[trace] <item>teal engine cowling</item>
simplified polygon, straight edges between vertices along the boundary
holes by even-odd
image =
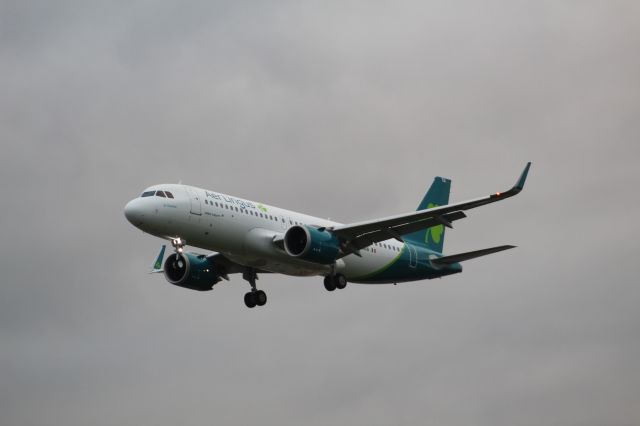
[[[221,280],[220,276],[216,271],[212,262],[204,256],[194,254],[189,252],[170,254],[164,264],[164,275],[168,282],[174,285],[194,290],[203,291],[211,290],[215,284]]]
[[[284,244],[285,250],[290,256],[295,257],[312,262],[322,264],[331,264],[335,262],[340,253],[340,242],[335,235],[327,231],[305,226],[292,226],[286,233],[284,237]]]

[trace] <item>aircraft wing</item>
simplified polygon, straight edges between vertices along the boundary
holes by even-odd
[[[393,238],[403,241],[401,235],[434,226],[443,225],[451,228],[453,221],[466,217],[464,211],[509,198],[521,192],[524,185],[532,162],[528,162],[516,183],[512,188],[504,192],[498,192],[484,197],[413,212],[367,221],[327,228],[327,230],[335,234],[345,242],[345,255],[352,253],[373,243]]]
[[[218,271],[221,277],[228,281],[229,279],[228,274],[242,273],[247,271],[246,267],[235,262],[229,259],[220,253],[214,252],[208,255],[192,253],[200,258],[206,258],[211,262]],[[149,273],[164,273],[162,266],[166,248],[166,245],[162,245],[160,252],[153,264]],[[269,271],[261,270],[257,270],[257,272],[264,273],[269,273]]]
[[[227,258],[227,257],[220,253],[214,252],[208,255],[199,255],[199,257],[206,258],[211,261],[216,269],[220,274],[222,278],[228,281],[229,279],[228,274],[244,273],[248,271],[248,268],[233,261]],[[270,273],[270,271],[259,269],[254,270],[260,273]]]

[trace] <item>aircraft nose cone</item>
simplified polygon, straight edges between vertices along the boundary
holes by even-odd
[[[129,222],[135,226],[139,226],[142,222],[144,217],[144,212],[141,203],[139,199],[134,199],[127,203],[124,209],[124,214],[126,218]]]

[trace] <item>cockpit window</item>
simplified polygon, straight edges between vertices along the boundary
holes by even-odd
[[[173,199],[174,197],[171,192],[167,191],[165,191],[165,193],[168,198],[172,198]]]
[[[163,191],[158,191],[157,190],[156,195],[164,198],[166,197]]]
[[[147,191],[142,193],[141,197],[146,197],[153,196],[155,193],[155,191]]]

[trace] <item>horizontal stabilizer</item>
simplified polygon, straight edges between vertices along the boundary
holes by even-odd
[[[500,246],[484,249],[463,253],[447,256],[430,260],[435,265],[447,265],[468,260],[479,257],[495,253],[516,247],[508,244]]]

